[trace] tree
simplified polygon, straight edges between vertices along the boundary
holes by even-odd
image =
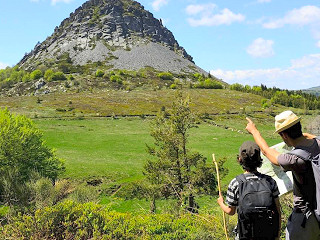
[[[149,154],[156,157],[147,161],[144,168],[144,173],[152,185],[154,190],[150,191],[152,194],[160,192],[160,196],[169,197],[171,196],[177,199],[179,207],[184,203],[188,205],[187,209],[191,211],[196,211],[196,204],[194,200],[195,193],[212,193],[215,191],[217,182],[214,173],[214,167],[206,165],[206,158],[197,152],[191,152],[187,147],[189,132],[190,129],[196,127],[196,119],[189,106],[189,98],[183,99],[180,91],[170,111],[160,111],[152,125],[151,136],[155,139],[154,146],[148,146],[148,150]],[[153,200],[157,196],[153,195]]]
[[[30,180],[36,175],[49,178],[54,182],[57,179],[58,175],[64,171],[64,162],[56,156],[52,149],[46,146],[42,137],[42,133],[36,128],[31,120],[21,115],[12,115],[6,108],[5,110],[0,110],[0,183],[0,200],[10,203],[19,203],[22,197],[21,192]],[[6,198],[3,193],[10,193],[10,197]]]

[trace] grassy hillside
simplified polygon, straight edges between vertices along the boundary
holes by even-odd
[[[170,90],[136,90],[132,91],[114,90],[105,90],[89,92],[49,94],[38,96],[24,96],[0,97],[0,107],[8,107],[10,111],[25,115],[32,118],[39,117],[70,117],[74,118],[86,116],[87,117],[123,115],[155,115],[162,106],[170,107],[175,95],[176,90]],[[245,108],[246,112],[261,111],[261,96],[224,89],[185,89],[185,94],[190,96],[191,100],[191,108],[197,113],[202,114],[206,113],[210,114],[227,113],[227,112],[236,113],[243,112]]]

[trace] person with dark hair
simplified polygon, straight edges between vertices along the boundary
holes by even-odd
[[[274,179],[267,175],[261,173],[256,170],[262,165],[262,160],[259,147],[255,142],[247,141],[240,146],[237,161],[242,167],[245,173],[239,175],[230,181],[228,188],[226,198],[226,205],[220,192],[217,201],[222,210],[229,215],[233,215],[238,211],[238,224],[236,230],[236,239],[247,240],[259,239],[260,240],[271,240],[278,239],[280,235],[280,213],[279,192],[278,187]],[[258,216],[260,220],[255,219],[256,213],[249,213],[253,208],[261,210],[259,214],[263,214],[264,207],[266,211],[267,216]],[[250,191],[252,185],[254,189],[254,192],[247,192],[247,195],[252,196],[251,199],[245,199],[246,191]],[[255,201],[258,201],[259,206],[253,206]],[[264,203],[268,202],[268,206],[262,206],[262,202]],[[272,217],[275,222],[269,222]],[[256,236],[254,232],[258,232],[260,233]],[[271,228],[268,228],[269,223],[271,223]],[[260,189],[263,193],[259,193]]]
[[[278,133],[287,145],[296,148],[292,151],[284,154],[281,154],[273,148],[270,148],[254,124],[251,119],[247,118],[248,123],[247,124],[246,129],[252,136],[261,149],[262,153],[274,164],[281,167],[286,171],[292,171],[293,179],[293,200],[294,208],[287,222],[286,233],[286,240],[320,240],[320,225],[316,218],[314,211],[316,203],[316,188],[314,176],[312,168],[311,161],[307,161],[298,155],[294,155],[293,151],[300,149],[308,153],[312,157],[317,156],[320,152],[320,140],[316,139],[316,136],[310,134],[302,133],[301,119],[295,115],[292,111],[284,111],[275,117],[275,133]]]

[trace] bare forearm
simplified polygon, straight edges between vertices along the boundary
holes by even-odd
[[[223,198],[220,194],[220,196],[217,200],[218,203],[221,208],[226,214],[230,215],[234,215],[236,211],[236,207],[226,206],[228,205],[224,204]]]
[[[276,150],[269,147],[267,143],[261,135],[260,133],[251,119],[247,118],[248,122],[246,129],[253,137],[255,141],[258,145],[260,147],[261,151],[270,161],[272,163],[276,165],[279,165],[277,159],[280,153],[276,151]]]

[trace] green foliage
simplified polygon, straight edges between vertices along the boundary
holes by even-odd
[[[63,72],[55,72],[52,76],[52,80],[55,81],[62,80],[66,80],[67,79]]]
[[[90,19],[89,24],[93,25],[94,24],[99,23],[100,19],[100,9],[99,7],[95,7],[93,10],[93,13],[91,18]]]
[[[93,186],[81,185],[80,185],[76,187],[76,188],[72,193],[70,196],[71,199],[76,202],[81,203],[93,202],[97,202],[99,198],[99,194],[97,190]]]
[[[30,76],[31,80],[35,80],[40,79],[43,75],[42,71],[38,69],[34,70],[33,72],[31,72]]]
[[[189,201],[189,209],[194,210],[195,204],[192,196],[197,193],[214,193],[216,186],[216,181],[212,167],[206,165],[206,158],[199,153],[190,151],[187,147],[189,132],[190,129],[196,127],[196,119],[189,106],[189,98],[183,99],[179,91],[176,101],[173,103],[171,111],[167,112],[163,111],[159,113],[152,126],[151,135],[155,139],[154,147],[148,146],[148,150],[149,154],[157,158],[156,160],[152,159],[148,160],[145,166],[145,174],[150,183],[154,185],[154,191],[151,191],[151,195],[160,192],[164,197],[174,196],[178,201],[180,206],[186,197]]]
[[[223,89],[223,85],[218,81],[210,78],[207,78],[207,79],[199,81],[198,83],[193,86],[196,88],[213,89]]]
[[[120,76],[118,75],[111,75],[110,78],[111,83],[112,82],[116,82],[120,84],[122,84],[122,80]]]
[[[268,88],[261,84],[261,86],[253,86],[252,89],[249,85],[244,86],[240,84],[236,83],[231,85],[229,89],[233,90],[251,93],[255,94],[260,95],[270,100],[270,104],[266,104],[266,102],[262,104],[264,108],[268,107],[271,104],[280,104],[287,107],[291,107],[300,108],[306,110],[313,110],[320,109],[320,98],[312,94],[306,93],[301,91],[296,91],[282,90],[278,88],[272,87],[274,88]]]
[[[172,73],[168,72],[162,72],[157,75],[157,76],[163,80],[173,80],[173,78],[174,78]]]
[[[95,74],[96,77],[103,77],[104,75],[104,71],[100,69],[98,69]]]
[[[13,115],[7,110],[0,110],[0,174],[2,178],[0,185],[0,193],[11,191],[10,198],[2,195],[2,200],[7,201],[11,201],[15,199],[19,199],[19,195],[25,183],[32,179],[34,171],[44,177],[47,177],[53,180],[57,179],[59,173],[61,173],[64,169],[63,161],[56,157],[52,149],[48,148],[44,143],[41,132],[35,128],[33,122],[29,119],[21,115]]]
[[[44,75],[44,79],[48,81],[52,81],[54,73],[55,72],[51,69],[47,69]]]
[[[161,214],[153,215],[147,214],[135,216],[127,213],[118,213],[109,211],[100,205],[92,203],[78,204],[71,201],[66,201],[52,207],[47,207],[37,210],[34,216],[30,215],[19,215],[2,228],[2,237],[10,239],[35,239],[33,240],[48,239],[62,240],[65,239],[165,239],[176,240],[187,239],[191,240],[196,239],[223,239],[223,230],[219,219],[209,215],[197,216],[188,214],[177,216],[166,214]]]
[[[173,84],[170,85],[170,89],[177,89],[177,85],[173,83]]]

